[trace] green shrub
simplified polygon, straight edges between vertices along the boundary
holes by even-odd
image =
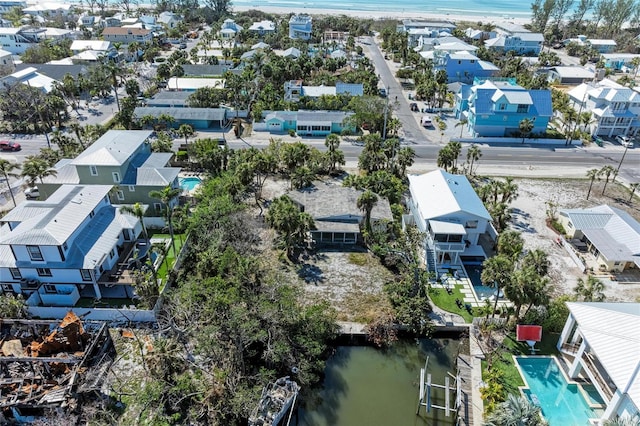
[[[291,129],[290,130],[289,128],[288,133],[290,137],[295,137],[296,135],[296,134],[295,130]]]
[[[552,219],[550,225],[551,223],[551,227],[559,233],[563,235],[567,234],[566,233],[566,231],[562,224],[557,220],[556,219]]]
[[[176,159],[179,161],[187,161],[188,159],[188,152],[186,151],[178,151],[176,154]]]

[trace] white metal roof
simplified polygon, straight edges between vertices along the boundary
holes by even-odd
[[[121,165],[137,151],[140,145],[146,141],[151,135],[153,131],[141,130],[110,130],[101,137],[72,161],[72,165],[110,165],[117,166]]]
[[[491,221],[491,216],[465,176],[447,173],[441,169],[421,175],[410,175],[409,180],[411,196],[422,213],[422,217],[426,220],[442,217],[454,213],[463,212],[486,219]]]
[[[627,393],[636,406],[640,408],[640,375],[637,371],[640,367],[640,303],[606,303],[568,302],[567,306],[578,325],[580,332],[599,361],[619,390]]]
[[[100,51],[107,51],[111,46],[111,42],[107,41],[99,40],[74,40],[70,46],[70,50],[75,51],[89,50]]]

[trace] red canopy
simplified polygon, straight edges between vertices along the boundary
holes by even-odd
[[[542,327],[537,325],[517,325],[516,333],[517,337],[517,341],[531,341],[540,342],[542,335]]]

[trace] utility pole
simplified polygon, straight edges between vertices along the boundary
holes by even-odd
[[[386,140],[387,119],[388,115],[388,109],[390,92],[390,88],[388,87],[386,88],[387,94],[386,101],[384,111],[384,121],[383,128],[382,141]]]
[[[618,174],[625,157],[629,146],[628,145],[625,145],[625,149],[618,165],[614,174],[614,176],[612,182],[615,182],[615,180]]]

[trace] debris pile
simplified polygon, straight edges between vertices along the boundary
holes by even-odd
[[[90,331],[85,329],[81,319],[70,311],[60,323],[43,320],[0,320],[0,414],[7,418],[15,418],[26,415],[33,416],[48,408],[59,407],[72,409],[76,407],[79,395],[84,392],[99,390],[105,374],[99,374],[96,378],[96,372],[108,371],[113,359],[114,347],[106,324],[92,325]]]

